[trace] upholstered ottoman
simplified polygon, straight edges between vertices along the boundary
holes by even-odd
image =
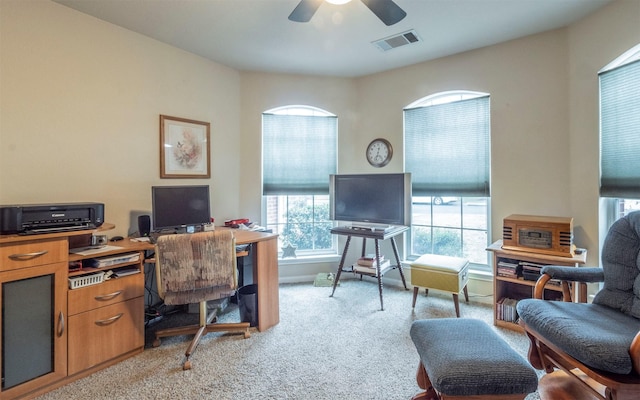
[[[537,389],[537,375],[527,361],[504,341],[483,321],[471,319],[446,318],[414,321],[409,332],[420,357],[417,378],[419,388],[426,390],[413,397],[414,400],[422,399],[460,400],[464,399],[485,400],[521,400]]]
[[[415,307],[417,296],[419,291],[419,287],[424,287],[426,296],[429,288],[439,290],[451,292],[453,296],[454,304],[457,317],[460,317],[458,294],[462,291],[464,292],[465,302],[469,301],[467,288],[468,278],[468,260],[463,258],[454,257],[430,254],[426,254],[409,264],[411,267],[411,283],[414,287],[412,307]]]

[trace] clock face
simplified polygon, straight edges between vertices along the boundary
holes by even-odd
[[[389,161],[391,160],[393,151],[391,145],[387,140],[383,139],[376,139],[371,142],[367,148],[366,155],[368,161],[372,166],[377,167],[382,167],[388,164]]]

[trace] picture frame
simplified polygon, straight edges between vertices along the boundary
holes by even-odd
[[[210,178],[211,174],[210,159],[210,123],[206,122],[164,115],[160,115],[160,178]]]

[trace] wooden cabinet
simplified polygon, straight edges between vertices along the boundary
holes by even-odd
[[[136,350],[144,346],[144,313],[144,281],[142,272],[134,275],[109,280],[100,284],[69,290],[68,299],[69,326],[68,373],[72,375],[100,364],[105,361]]]
[[[572,257],[563,257],[512,250],[502,249],[502,240],[498,240],[486,249],[493,253],[493,271],[494,275],[493,284],[494,325],[510,329],[523,331],[517,323],[517,317],[514,312],[515,305],[519,300],[533,297],[533,292],[536,281],[534,275],[526,279],[520,271],[516,276],[502,276],[501,265],[518,265],[520,269],[525,265],[540,265],[577,266],[586,262],[586,251]],[[562,286],[550,282],[545,286],[544,299],[562,299]]]
[[[89,260],[110,260],[122,258],[123,262],[109,263],[104,267],[84,266],[81,270],[68,273],[71,278],[75,279],[111,271],[112,275],[102,283],[80,287],[68,290],[68,303],[69,325],[68,372],[70,376],[83,372],[127,354],[134,354],[144,349],[144,282],[143,265],[144,255],[137,243],[126,240],[112,245],[116,249],[88,255],[76,254],[69,254],[69,263],[76,264],[81,261],[86,265],[92,264]],[[124,270],[132,274],[118,277]]]
[[[144,331],[140,329],[144,324],[144,301],[142,296],[129,300],[98,308],[74,315],[69,315],[69,328],[68,373],[72,375],[96,366],[104,362],[140,348],[144,346]]]
[[[43,386],[54,384],[67,376],[67,262],[67,242],[63,239],[35,240],[23,243],[0,244],[0,300],[3,312],[0,321],[0,331],[2,335],[0,346],[3,361],[0,367],[2,382],[0,389],[0,398],[15,398]]]
[[[0,341],[2,384],[0,388],[0,399],[30,398],[99,370],[144,350],[144,251],[149,245],[125,240],[112,245],[116,248],[92,255],[69,254],[69,244],[86,243],[93,231],[81,231],[70,233],[27,236],[9,235],[0,237],[0,304],[3,310],[0,326],[2,337]],[[103,268],[87,267],[70,273],[70,263],[76,266],[94,257],[133,257],[129,261],[112,263]],[[100,275],[109,269],[115,273],[111,279],[72,289],[69,280]]]

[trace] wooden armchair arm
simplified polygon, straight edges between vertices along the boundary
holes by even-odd
[[[640,330],[635,336],[631,344],[629,351],[632,362],[633,368],[636,374],[640,374]]]
[[[537,281],[534,287],[534,293],[533,298],[538,299],[544,299],[544,290],[545,286],[552,278],[551,274],[543,273]],[[571,289],[567,281],[561,281],[563,297],[563,302],[571,302],[572,298]]]
[[[543,299],[544,288],[547,283],[551,278],[551,276],[547,274],[541,274],[540,279],[539,277],[537,281],[534,288],[534,293],[533,298],[538,299]]]

